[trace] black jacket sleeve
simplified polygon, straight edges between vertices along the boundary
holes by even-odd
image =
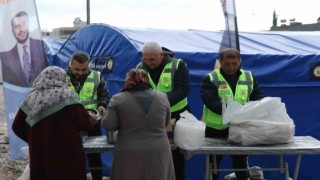
[[[171,106],[177,103],[188,96],[189,90],[190,79],[189,75],[189,71],[185,62],[181,60],[180,61],[178,67],[175,73],[174,78],[173,88],[172,92],[167,93],[168,99],[170,103]]]
[[[105,108],[107,107],[110,99],[108,89],[107,91],[106,85],[104,79],[101,74],[100,78],[100,82],[98,86],[97,92],[98,100],[98,107],[101,106],[103,106]]]
[[[259,100],[263,98],[264,98],[264,93],[262,89],[260,87],[257,80],[256,79],[252,74],[253,78],[253,90],[251,94],[250,95],[249,100],[252,101]]]
[[[212,111],[218,114],[222,114],[222,104],[220,101],[217,88],[210,80],[209,74],[202,79],[200,86],[200,93],[202,100],[204,104],[208,108]]]

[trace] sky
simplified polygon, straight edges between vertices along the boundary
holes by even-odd
[[[151,0],[90,0],[90,19],[91,23],[103,23],[118,27],[154,28],[165,29],[185,29],[216,30],[220,30],[224,29],[224,21],[221,8],[220,0],[163,0],[159,1]],[[296,22],[301,22],[304,24],[316,23],[317,18],[320,17],[320,12],[316,4],[317,0],[235,0],[239,31],[258,31],[269,30],[272,25],[273,11],[278,15],[278,25],[280,25],[280,19],[286,19],[288,24],[290,19],[295,18]],[[49,0],[35,0],[36,2],[41,29],[51,31],[53,28],[73,26],[73,21],[76,17],[80,17],[83,22],[87,20],[86,6],[87,0],[67,0],[63,1]]]
[[[221,7],[220,0],[141,0],[90,0],[90,19],[91,23],[103,23],[119,27],[153,28],[166,29],[189,29],[214,30],[220,30],[224,29],[224,22]],[[288,24],[290,19],[295,18],[296,22],[301,22],[304,24],[316,23],[317,18],[320,17],[320,13],[316,4],[317,0],[235,0],[239,31],[258,31],[269,30],[272,25],[273,11],[275,10],[278,17],[278,25],[280,25],[280,19],[286,19]],[[68,27],[73,26],[73,21],[76,17],[80,17],[85,22],[87,18],[86,11],[86,0],[35,0],[37,7],[40,24],[42,30],[51,30],[58,27]],[[57,2],[61,2],[61,5],[57,5]]]
[[[194,29],[215,31],[224,29],[224,22],[220,0],[127,0],[90,0],[90,19],[91,23],[103,23],[118,27],[150,28],[165,29]],[[235,0],[239,31],[258,31],[269,30],[272,25],[273,11],[278,15],[278,26],[281,19],[286,19],[288,24],[290,19],[295,18],[295,22],[301,22],[304,24],[316,23],[317,19],[320,15],[317,4],[317,0]],[[65,27],[72,27],[74,19],[78,17],[83,21],[87,21],[87,15],[86,8],[87,0],[35,0],[38,13],[39,21],[41,30],[50,31],[54,28]]]

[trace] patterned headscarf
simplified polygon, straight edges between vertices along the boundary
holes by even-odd
[[[62,109],[68,105],[80,103],[75,95],[66,85],[66,72],[62,68],[55,66],[49,66],[42,71],[37,77],[34,81],[32,89],[27,95],[25,99],[20,108],[22,110],[27,114],[26,122],[31,126],[35,125],[38,122],[48,116]]]
[[[126,74],[125,85],[122,91],[128,91],[133,90],[139,88],[151,88],[151,86],[148,81],[148,77],[147,73],[143,70],[139,69],[132,69]]]

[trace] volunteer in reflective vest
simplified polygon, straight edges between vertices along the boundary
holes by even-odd
[[[137,66],[138,69],[142,69],[146,70],[148,74],[148,78],[149,82],[155,90],[166,93],[171,107],[171,118],[175,118],[177,122],[180,117],[180,113],[186,110],[190,111],[188,104],[187,98],[189,91],[189,71],[186,64],[183,60],[175,58],[173,52],[163,47],[163,48],[156,42],[146,42],[142,49],[142,54],[143,60]],[[173,160],[175,168],[176,180],[184,180],[185,176],[185,160],[183,155],[178,148],[172,151]]]
[[[204,104],[203,117],[206,125],[205,134],[206,137],[221,138],[228,138],[229,129],[228,126],[222,124],[222,120],[221,116],[222,112],[222,102],[227,94],[228,95],[238,102],[244,104],[249,101],[259,100],[263,98],[264,94],[257,81],[250,71],[246,71],[240,68],[241,63],[240,52],[236,49],[228,48],[221,51],[219,55],[219,61],[221,67],[207,74],[202,80],[200,87],[201,98]],[[248,169],[248,155],[232,155],[233,169]],[[249,177],[249,171],[237,171],[235,172],[237,180],[247,180]],[[223,156],[217,155],[215,159],[218,168]],[[218,173],[212,172],[213,180],[218,179]]]
[[[109,102],[109,94],[106,88],[104,80],[100,72],[89,69],[90,58],[88,54],[84,52],[76,52],[71,56],[69,66],[66,70],[67,74],[67,85],[76,95],[80,101],[87,110],[94,110],[98,111],[101,115],[105,114],[107,106]],[[90,166],[93,167],[102,167],[101,156],[99,153],[91,153],[87,154]],[[101,135],[101,125],[99,121],[88,134],[88,136],[97,136]],[[92,180],[102,180],[102,170],[91,170]]]

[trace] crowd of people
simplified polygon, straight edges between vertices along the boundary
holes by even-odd
[[[28,143],[30,156],[30,173],[31,179],[86,179],[86,159],[79,133],[87,132],[89,136],[101,135],[101,125],[108,131],[118,131],[117,141],[114,149],[110,178],[112,180],[138,179],[173,180],[185,180],[185,159],[179,148],[171,149],[166,128],[173,119],[177,122],[180,118],[180,113],[187,111],[191,112],[188,104],[189,84],[190,79],[187,63],[180,59],[175,57],[173,52],[156,42],[146,42],[142,49],[142,61],[133,69],[128,72],[125,78],[125,85],[120,92],[110,97],[101,73],[89,68],[90,56],[84,52],[76,52],[71,56],[69,66],[64,70],[56,66],[50,66],[44,69],[33,82],[32,89],[22,104],[14,120],[12,127],[17,136]],[[206,125],[205,137],[211,137],[228,138],[228,126],[222,124],[222,102],[227,94],[242,105],[249,101],[259,100],[263,98],[264,94],[252,73],[241,69],[241,60],[239,50],[228,48],[221,51],[218,58],[221,66],[208,74],[201,80],[200,93],[204,105],[203,118]],[[232,156],[233,166],[237,169],[248,169],[248,155],[242,155]],[[87,156],[90,166],[101,167],[101,154],[92,154]],[[248,171],[236,171],[236,177],[240,180],[246,180],[250,177]],[[94,170],[90,172],[94,180],[102,180],[102,170]],[[96,116],[89,113],[92,108],[103,116],[102,121],[98,121]],[[216,160],[218,167],[223,157],[217,155]],[[213,172],[213,179],[218,179],[219,175]]]

